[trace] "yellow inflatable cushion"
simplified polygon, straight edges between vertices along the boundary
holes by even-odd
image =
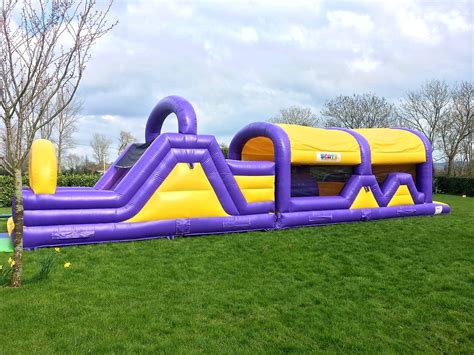
[[[357,165],[361,163],[361,158],[359,145],[356,139],[350,134],[343,131],[284,124],[276,124],[285,131],[288,136],[291,147],[291,163],[294,165]],[[264,137],[257,137],[249,140],[245,145],[242,152],[242,160],[265,160],[274,161],[274,153],[272,141],[268,138]]]
[[[274,201],[274,176],[235,176],[236,181],[243,194],[245,198],[248,203],[259,202]]]
[[[359,192],[350,208],[351,209],[372,208],[378,208],[379,206],[371,190],[369,189],[366,190],[363,186]]]
[[[356,129],[355,131],[361,134],[368,142],[371,149],[372,164],[375,165],[414,164],[426,162],[426,153],[423,141],[416,135],[406,130],[386,128],[371,128],[369,129]]]
[[[29,185],[35,194],[53,194],[56,192],[57,182],[57,165],[55,148],[49,140],[44,139],[34,140],[31,148],[29,166]]]
[[[186,163],[178,163],[169,174],[165,180],[137,214],[125,222],[139,222],[183,218],[216,217],[222,217],[229,216],[224,210],[207,177],[201,165],[197,162],[192,168]]]
[[[389,207],[393,206],[410,205],[414,205],[414,201],[409,190],[407,185],[400,185],[394,195],[390,201],[387,206]]]
[[[15,225],[12,217],[9,217],[7,221],[7,232],[10,237],[12,236],[12,233]]]

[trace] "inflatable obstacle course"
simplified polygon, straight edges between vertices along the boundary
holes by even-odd
[[[352,130],[337,128],[325,129],[260,122],[248,125],[236,134],[229,147],[229,160],[224,157],[214,136],[198,134],[195,111],[189,102],[177,96],[170,96],[159,102],[152,111],[146,125],[145,142],[129,146],[93,188],[64,188],[56,186],[56,162],[51,143],[40,139],[33,144],[30,165],[30,188],[24,189],[24,247],[28,249],[41,247],[137,240],[152,238],[274,229],[411,216],[444,214],[450,211],[450,206],[432,201],[432,169],[431,146],[425,137],[417,132],[404,129],[374,129]],[[172,113],[177,114],[179,133],[162,133],[161,128],[165,119]]]

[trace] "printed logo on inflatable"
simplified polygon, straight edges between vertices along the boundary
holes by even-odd
[[[328,161],[337,162],[341,161],[341,153],[327,152],[317,152],[317,161],[323,161],[330,162]]]

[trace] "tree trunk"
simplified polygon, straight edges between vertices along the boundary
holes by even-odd
[[[453,162],[454,158],[448,157],[447,168],[447,176],[452,176],[453,164]]]
[[[58,159],[57,163],[58,165],[57,167],[58,175],[61,174],[62,164],[62,149],[60,145],[58,145]]]
[[[14,246],[14,255],[13,259],[15,263],[13,266],[12,275],[10,285],[13,288],[17,288],[21,287],[22,281],[21,277],[22,275],[22,262],[23,240],[23,222],[24,212],[23,208],[22,185],[22,172],[21,167],[17,167],[14,171],[15,188],[14,211],[14,221],[15,225],[13,242]]]

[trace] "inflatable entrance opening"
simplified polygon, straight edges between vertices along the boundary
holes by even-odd
[[[197,134],[197,119],[192,105],[182,97],[170,96],[159,102],[152,111],[146,125],[145,142],[130,145],[92,188],[57,188],[54,149],[49,141],[35,141],[32,148],[30,166],[30,188],[24,189],[24,247],[28,249],[40,247],[136,240],[152,238],[273,229],[412,216],[445,214],[451,210],[448,205],[432,201],[432,166],[431,147],[424,135],[412,130],[387,128],[352,130],[337,128],[326,129],[260,122],[250,124],[237,133],[229,147],[229,159],[225,159],[214,136]],[[179,133],[162,133],[161,129],[166,116],[176,114]],[[9,234],[15,228],[10,221]]]

